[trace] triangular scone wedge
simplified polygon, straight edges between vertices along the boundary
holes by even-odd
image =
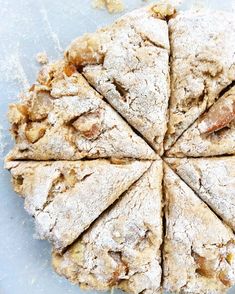
[[[184,133],[167,153],[167,156],[183,157],[188,156],[194,157],[205,156],[211,156],[231,154],[235,154],[235,87],[232,87],[216,102],[213,105],[209,110],[205,113]]]
[[[95,160],[91,161],[79,161],[31,162],[20,162],[15,161],[6,163],[6,168],[10,170],[13,178],[13,186],[16,192],[25,197],[25,209],[35,218],[36,228],[39,238],[50,240],[56,250],[61,251],[75,240],[83,231],[89,227],[91,223],[140,177],[147,170],[151,163],[148,161],[135,161],[115,163],[105,160]]]
[[[172,55],[171,62],[171,89],[170,112],[168,132],[166,139],[165,149],[169,149],[181,134],[209,107],[217,100],[223,90],[235,80],[235,22],[233,13],[205,11],[203,12],[188,11],[181,12],[174,18],[169,21],[169,30]]]
[[[10,160],[26,159],[39,160],[50,160],[54,159],[65,160],[75,160],[83,158],[100,158],[104,157],[150,159],[156,158],[156,154],[141,137],[134,133],[128,125],[102,98],[87,82],[81,74],[77,72],[75,66],[70,66],[61,61],[43,68],[38,77],[40,84],[34,85],[29,92],[29,97],[25,97],[25,102],[20,104],[14,104],[10,106],[9,117],[12,127],[12,131],[16,141],[16,145],[9,155]]]
[[[206,158],[190,158],[186,159],[172,158],[165,159],[177,174],[199,195],[201,199],[207,203],[213,210],[217,214],[235,231],[235,156],[228,156],[230,157]]]
[[[69,248],[64,255],[53,254],[53,264],[56,271],[67,278],[72,282],[79,285],[83,288],[89,289],[108,290],[112,287],[119,288],[129,293],[146,293],[150,294],[161,293],[161,253],[160,248],[162,240],[162,161],[159,160],[154,162],[149,169],[117,202],[94,223],[84,235]]]
[[[226,290],[235,283],[235,242],[234,235],[231,229],[224,224],[210,209],[169,167],[165,165],[164,170],[164,187],[166,198],[165,214],[166,222],[166,233],[164,243],[164,250],[163,254],[164,262],[163,266],[164,270],[163,285],[165,290],[172,293],[217,294],[226,293]]]
[[[138,132],[142,134],[158,153],[163,153],[163,140],[167,125],[167,114],[169,90],[169,75],[168,71],[169,48],[168,31],[167,22],[158,18],[158,14],[155,6],[151,6],[146,8],[140,9],[126,15],[118,20],[111,26],[102,29],[92,34],[88,34],[73,41],[67,50],[65,55],[68,61],[80,68],[87,79],[106,99]]]

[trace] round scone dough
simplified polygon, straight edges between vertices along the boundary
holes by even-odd
[[[43,66],[38,75],[37,81],[25,95],[22,102],[9,105],[9,116],[11,130],[16,144],[6,158],[5,166],[11,173],[14,190],[24,199],[25,208],[34,218],[38,238],[50,240],[52,247],[52,260],[55,271],[83,288],[108,291],[114,287],[135,294],[159,294],[166,290],[176,294],[225,294],[228,288],[235,284],[235,201],[235,82],[235,17],[229,12],[177,12],[165,2],[134,11],[118,19],[114,24],[76,39],[68,46],[63,59]]]

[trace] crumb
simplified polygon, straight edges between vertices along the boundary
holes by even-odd
[[[124,9],[124,5],[122,0],[94,0],[93,3],[92,3],[95,8],[106,8],[109,12],[110,13],[115,13],[122,12]]]
[[[175,7],[172,5],[171,1],[160,1],[155,5],[154,5],[152,9],[157,16],[158,18],[167,20],[171,18],[171,17],[175,15],[176,11]]]
[[[194,2],[193,3],[191,7],[192,10],[195,11],[199,11],[197,12],[205,10],[207,7],[206,3],[203,2],[205,1],[199,0],[198,0]]]
[[[39,64],[43,65],[48,63],[48,58],[46,52],[40,52],[36,55],[36,59]]]

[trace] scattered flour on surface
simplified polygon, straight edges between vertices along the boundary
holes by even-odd
[[[179,8],[177,7],[181,5],[186,1],[184,0],[161,0],[156,3],[154,4],[159,5],[161,5],[162,4],[166,6],[167,5],[169,5],[175,8]]]
[[[46,53],[47,52],[39,52],[36,56],[36,60],[39,64],[43,65],[48,63],[48,57]]]
[[[0,125],[0,158],[1,160],[4,156],[4,152],[7,144],[5,141],[3,133],[3,127],[4,126]]]
[[[26,73],[20,59],[20,56],[18,51],[16,51],[8,56],[6,60],[0,60],[0,72],[2,77],[7,81],[17,82],[18,85],[21,90],[25,90],[29,88],[30,86]]]
[[[122,0],[93,0],[92,5],[94,8],[98,8],[101,9],[105,8],[107,9],[109,13],[115,13],[122,12],[124,9],[124,5]]]
[[[58,53],[62,53],[64,51],[61,45],[58,35],[54,32],[50,22],[48,16],[47,10],[45,8],[41,8],[40,11],[41,14],[43,18],[43,21],[46,27],[47,32],[51,38],[54,44],[55,50],[57,50]]]
[[[177,7],[181,5],[186,1],[184,0],[172,0],[170,1],[171,0],[167,1],[173,6]]]
[[[198,11],[202,11],[209,8],[209,5],[207,1],[201,0],[196,0],[192,3],[191,10]]]
[[[232,1],[231,6],[232,11],[235,12],[235,1]]]

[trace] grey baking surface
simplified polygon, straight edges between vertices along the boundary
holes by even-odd
[[[3,168],[3,158],[10,148],[12,144],[8,131],[8,125],[6,121],[6,116],[8,104],[16,100],[18,93],[35,80],[36,73],[39,67],[35,60],[35,56],[38,52],[46,51],[51,61],[62,55],[62,51],[69,43],[75,37],[89,31],[93,31],[97,28],[110,23],[120,15],[110,15],[105,11],[93,10],[90,5],[91,0],[72,0],[68,1],[62,0],[0,0],[0,110],[0,218],[0,294],[36,294],[40,293],[47,294],[82,293],[82,291],[54,273],[50,265],[50,245],[45,241],[40,241],[33,238],[34,231],[33,221],[23,209],[23,201],[12,191],[9,174]],[[208,6],[215,8],[230,9],[235,1],[200,1],[199,5]],[[146,4],[140,0],[125,1],[128,11]],[[182,9],[189,9],[193,1],[184,1],[187,3],[182,5]],[[235,293],[235,288],[228,293]]]

